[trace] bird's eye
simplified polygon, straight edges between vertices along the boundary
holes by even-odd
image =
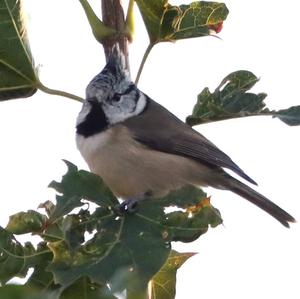
[[[116,93],[115,93],[112,99],[113,102],[119,102],[121,100],[121,96],[123,95]]]

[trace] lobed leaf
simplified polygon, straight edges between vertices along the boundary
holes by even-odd
[[[86,199],[95,203],[102,206],[112,206],[118,204],[118,200],[116,198],[104,183],[100,177],[92,173],[83,170],[79,170],[73,163],[66,161],[65,162],[68,168],[68,172],[64,175],[60,183],[54,181],[50,183],[49,187],[54,188],[58,192],[64,194],[56,196],[57,203],[55,207],[50,216],[50,220],[53,221],[72,211],[74,208],[79,207],[83,205],[82,199]]]
[[[97,226],[101,220],[101,216],[105,218],[108,215],[113,215],[110,209],[100,207],[92,214],[87,210],[82,209],[76,214],[70,214],[64,217],[59,223],[55,223],[50,226],[54,226],[54,230],[57,234],[57,238],[48,239],[51,242],[61,241],[63,240],[66,242],[71,253],[75,252],[79,247],[85,240],[85,234],[87,233],[91,234],[97,227]],[[47,235],[50,232],[47,230]]]
[[[56,205],[48,201],[39,207],[46,210],[47,216],[34,211],[22,212],[11,217],[8,226],[12,232],[21,234],[32,232],[39,235],[45,241],[40,243],[36,250],[30,242],[22,246],[14,237],[12,233],[2,229],[0,233],[0,279],[3,284],[15,276],[25,276],[29,268],[34,269],[25,286],[41,290],[54,299],[68,298],[75,292],[87,298],[115,298],[113,293],[126,290],[133,294],[140,294],[141,290],[145,290],[148,282],[161,268],[165,263],[170,253],[172,241],[191,242],[207,231],[209,227],[221,223],[220,215],[210,204],[209,200],[203,191],[193,186],[187,186],[179,190],[172,192],[164,198],[143,201],[139,203],[137,212],[132,214],[125,213],[120,215],[114,207],[118,202],[99,177],[88,172],[80,170],[70,162],[66,162],[69,169],[60,182],[53,182],[49,184],[56,189],[60,194]],[[92,212],[87,209],[82,209],[70,215],[70,211],[83,204],[82,199],[96,203],[98,207]],[[177,205],[182,211],[167,212],[164,208]],[[110,287],[108,291],[107,283]]]
[[[34,271],[27,283],[28,285],[32,285],[32,280],[36,275],[40,284],[43,278],[39,273],[43,272],[46,266],[52,258],[52,254],[46,246],[46,242],[41,242],[38,244],[36,249],[30,242],[27,242],[23,245],[15,239],[14,235],[10,232],[0,227],[0,282],[4,284],[11,279],[15,277],[26,277],[29,268],[33,268]],[[51,273],[47,273],[47,276],[51,276],[52,281],[53,279]]]
[[[0,228],[0,283],[4,284],[11,279],[15,277],[20,277],[22,278],[26,276],[29,268],[35,267],[45,260],[49,261],[52,256],[48,249],[45,247],[45,243],[41,242],[35,250],[34,246],[29,242],[27,242],[23,245],[14,238],[13,234],[2,228]]]
[[[194,205],[198,204],[201,200],[207,198],[207,194],[201,189],[195,187],[191,185],[187,185],[179,189],[172,192],[171,192],[163,198],[158,199],[156,204],[166,207],[169,206],[176,206],[182,208],[187,208]]]
[[[0,3],[0,100],[5,100],[31,96],[36,92],[37,80],[34,68],[33,59],[30,50],[26,32],[25,23],[23,17],[22,4],[22,0],[1,0]]]
[[[244,70],[240,70],[232,73],[225,77],[212,94],[207,87],[198,95],[197,102],[194,107],[192,115],[188,116],[186,120],[187,123],[192,126],[204,123],[235,118],[250,116],[269,115],[278,118],[289,125],[300,125],[300,106],[295,106],[290,108],[277,111],[272,111],[267,108],[264,99],[268,96],[264,93],[255,94],[248,91],[260,80],[252,73]]]
[[[151,44],[164,41],[173,41],[188,38],[206,36],[220,31],[224,20],[225,20],[229,12],[225,4],[216,2],[198,1],[193,2],[188,5],[173,6],[169,4],[167,0],[156,0],[152,1],[136,0],[136,2],[142,15],[150,40]]]
[[[14,234],[23,234],[33,232],[37,232],[42,230],[46,223],[48,218],[46,216],[39,213],[33,210],[29,210],[26,212],[20,212],[9,217],[9,221],[5,229]]]
[[[57,286],[55,287],[52,273],[46,270],[47,266],[52,261],[53,256],[48,247],[46,242],[41,242],[37,245],[37,249],[33,252],[32,252],[31,256],[26,258],[27,268],[33,268],[33,272],[30,276],[25,285],[36,290],[40,290],[47,291],[54,290]]]
[[[4,284],[12,278],[22,273],[22,277],[24,272],[22,271],[25,263],[24,258],[24,249],[22,245],[17,241],[11,233],[0,227],[0,284]]]
[[[137,280],[144,285],[160,268],[169,254],[170,246],[163,240],[160,228],[154,224],[144,220],[135,215],[126,215],[123,217],[118,217],[112,215],[98,220],[100,221],[99,228],[93,238],[78,248],[75,253],[71,254],[66,243],[63,241],[49,244],[49,246],[54,255],[53,263],[48,268],[53,272],[56,282],[64,286],[68,286],[78,279],[83,276],[88,276],[93,281],[104,285],[108,282],[117,289],[123,289],[128,285],[128,281]],[[151,255],[151,259],[145,258]]]
[[[207,232],[209,227],[215,227],[223,222],[219,211],[213,207],[210,203],[206,204],[208,199],[204,199],[194,206],[189,208],[185,211],[176,211],[166,214],[166,218],[163,224],[164,224],[166,230],[165,233],[166,239],[171,241],[192,242],[199,238],[202,235]]]
[[[66,162],[68,166],[68,172],[63,176],[62,183],[54,182],[50,185],[61,193],[58,203],[50,217],[57,220],[49,226],[53,228],[56,237],[49,238],[49,230],[45,231],[50,249],[53,255],[53,260],[47,269],[52,272],[56,283],[60,284],[65,289],[84,277],[88,277],[92,282],[102,285],[109,283],[112,290],[120,291],[133,285],[145,285],[158,271],[165,262],[169,254],[171,247],[170,242],[175,240],[189,242],[194,240],[207,231],[209,226],[215,226],[222,222],[218,211],[211,206],[205,193],[201,190],[192,186],[187,186],[179,190],[172,192],[165,198],[139,202],[137,213],[131,214],[117,214],[111,205],[118,203],[99,177],[87,172],[83,172],[70,162]],[[81,209],[79,213],[66,215],[74,206],[73,197],[77,199],[76,206],[80,205],[83,198],[100,204],[93,213]],[[186,210],[180,212],[165,213],[165,207],[176,206]],[[85,238],[85,231],[93,234],[87,242]],[[105,191],[106,196],[101,195],[101,190]],[[55,210],[60,212],[55,214]],[[67,203],[71,200],[72,204]],[[61,218],[57,219],[58,214]]]
[[[166,262],[157,274],[153,278],[150,283],[151,289],[151,295],[150,299],[174,299],[176,294],[176,278],[177,270],[191,257],[195,255],[195,253],[180,253],[172,250]]]

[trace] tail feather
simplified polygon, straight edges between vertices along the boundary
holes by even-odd
[[[234,178],[230,176],[226,178],[226,188],[233,192],[237,194],[254,204],[272,216],[277,220],[283,225],[288,228],[290,227],[289,223],[297,222],[292,216],[270,200],[248,186]],[[229,180],[230,183],[228,183],[228,178]]]

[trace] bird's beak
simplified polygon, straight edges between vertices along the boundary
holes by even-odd
[[[92,98],[87,98],[86,101],[92,104],[97,103],[97,98],[95,97],[90,97]]]

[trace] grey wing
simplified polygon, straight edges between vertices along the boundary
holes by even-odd
[[[251,183],[256,184],[256,182],[252,179],[236,164],[231,159],[231,158],[219,149],[211,142],[202,135],[184,123],[162,106],[149,98],[148,99],[148,103],[145,111],[141,114],[126,120],[123,125],[127,127],[133,135],[133,138],[146,146],[155,150],[183,156],[190,158],[212,167],[216,167],[227,168],[233,171]]]

